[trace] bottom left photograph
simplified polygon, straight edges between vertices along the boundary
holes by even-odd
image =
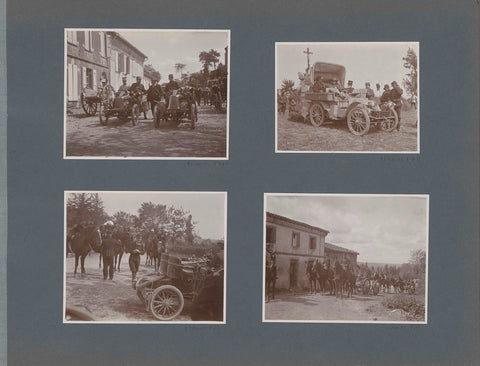
[[[183,192],[83,191],[65,191],[64,292],[63,323],[134,323],[225,324],[227,196],[227,192]]]

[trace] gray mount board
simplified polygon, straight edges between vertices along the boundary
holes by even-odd
[[[187,364],[264,365],[478,365],[478,345],[478,257],[478,55],[478,3],[474,1],[299,1],[246,1],[229,3],[222,1],[100,1],[7,0],[8,156],[8,365],[130,365]],[[230,159],[224,162],[63,160],[63,31],[64,27],[231,29]],[[227,325],[62,325],[63,259],[63,190],[228,190]],[[265,324],[261,323],[263,210],[263,192],[378,193],[430,194],[429,306],[428,325],[324,324]],[[420,41],[421,58],[421,155],[361,154],[275,154],[274,41]]]

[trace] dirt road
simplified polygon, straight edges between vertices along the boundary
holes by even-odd
[[[355,136],[349,130],[346,121],[328,121],[320,127],[314,127],[310,123],[296,122],[287,119],[288,112],[284,115],[279,113],[277,126],[278,134],[278,145],[277,147],[279,151],[417,151],[417,137],[418,129],[416,125],[416,110],[412,109],[406,111],[402,111],[401,131],[385,132],[373,126],[368,133],[362,136]]]
[[[95,317],[101,321],[133,321],[137,322],[150,321],[157,321],[150,312],[145,309],[145,306],[137,296],[136,291],[132,288],[131,275],[128,264],[128,253],[122,257],[121,272],[115,272],[113,280],[103,280],[103,273],[99,266],[99,254],[88,254],[85,265],[86,273],[82,275],[79,267],[76,277],[73,276],[74,264],[74,257],[70,257],[66,259],[66,291],[65,293],[67,306],[78,306],[88,308]],[[137,279],[153,271],[153,267],[144,265],[145,261],[145,257],[143,255]],[[192,319],[188,315],[188,303],[186,303],[183,313],[174,320],[177,321],[189,321]]]
[[[319,294],[299,294],[295,295],[291,294],[280,294],[275,299],[265,304],[265,320],[298,320],[307,321],[311,320],[334,321],[406,321],[405,314],[402,310],[396,310],[392,311],[386,308],[381,304],[382,300],[385,296],[392,296],[387,294],[381,294],[374,296],[354,295],[353,298],[345,298],[341,299],[334,296],[330,296]]]
[[[66,125],[66,157],[85,156],[108,157],[211,157],[219,158],[226,157],[227,135],[227,119],[225,113],[218,113],[210,106],[201,106],[198,110],[198,121],[195,129],[191,131],[189,123],[183,123],[176,127],[164,127],[160,129],[154,129],[151,111],[147,116],[147,120],[141,115],[138,125],[132,126],[131,121],[123,122],[114,117],[110,119],[108,125],[104,126],[100,124],[98,116],[88,117],[82,113],[67,116]]]

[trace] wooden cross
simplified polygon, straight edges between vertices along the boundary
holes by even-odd
[[[307,54],[307,71],[310,67],[309,55],[313,54],[313,52],[310,52],[309,48],[308,47],[306,51],[303,51],[303,53]]]

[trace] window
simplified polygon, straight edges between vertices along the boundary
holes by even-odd
[[[84,31],[84,38],[85,36],[84,42],[84,46],[86,50],[91,51],[92,51],[92,32],[88,31]]]
[[[309,244],[309,249],[311,250],[315,250],[317,246],[316,241],[316,237],[310,237]]]
[[[67,42],[74,44],[78,44],[77,39],[77,32],[75,31],[67,31]]]
[[[113,56],[115,67],[115,72],[119,72],[119,62],[118,57],[119,55],[117,51],[114,51],[114,58]]]
[[[297,248],[300,246],[300,233],[298,232],[292,232],[292,247]]]
[[[100,54],[105,57],[106,57],[106,47],[105,36],[104,32],[99,32],[100,42]]]
[[[273,227],[267,227],[266,230],[266,243],[275,243],[276,241],[276,229]]]

